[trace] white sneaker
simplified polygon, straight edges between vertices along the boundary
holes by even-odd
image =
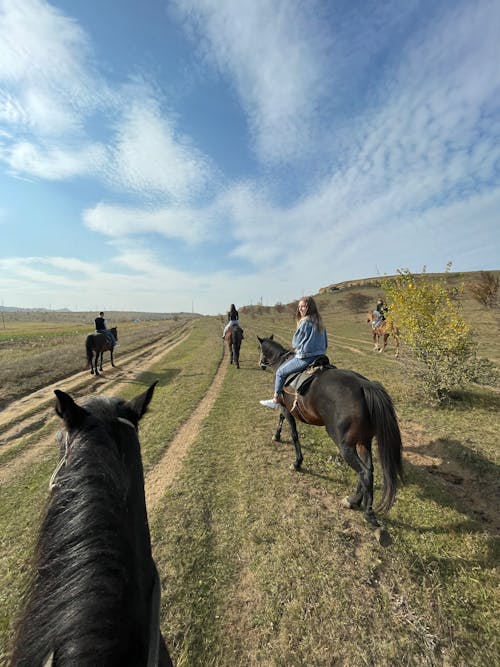
[[[280,404],[271,399],[267,399],[269,400],[261,400],[259,401],[261,405],[274,409],[278,409],[280,408]]]

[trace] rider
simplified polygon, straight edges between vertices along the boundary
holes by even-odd
[[[95,328],[97,333],[103,333],[107,336],[111,343],[113,347],[117,346],[117,342],[111,330],[108,328],[106,320],[104,317],[104,313],[101,311],[98,317],[95,318]]]
[[[373,316],[372,327],[375,329],[386,319],[385,314],[389,311],[383,300],[380,297],[377,302],[375,310],[373,312]]]
[[[225,338],[225,336],[230,327],[235,326],[240,327],[242,334],[242,341],[244,337],[243,334],[243,330],[239,322],[239,315],[237,310],[234,304],[231,304],[230,309],[227,314],[228,322],[225,327],[221,338]]]
[[[296,314],[297,328],[293,337],[292,343],[295,353],[293,358],[278,367],[275,377],[275,391],[272,399],[259,401],[262,405],[272,408],[278,408],[282,402],[281,394],[287,377],[291,373],[305,369],[309,366],[319,357],[326,353],[328,343],[327,334],[316,304],[312,297],[304,297],[299,301]]]

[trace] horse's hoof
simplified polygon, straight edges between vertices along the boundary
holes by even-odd
[[[297,472],[301,472],[301,469],[302,463],[300,463],[294,462],[290,467],[290,469]]]
[[[281,442],[281,440],[280,436],[273,435],[272,440],[274,442]]]
[[[360,504],[352,501],[349,497],[345,497],[341,502],[342,506],[348,509],[354,510],[358,510],[361,508]]]
[[[383,528],[379,526],[374,530],[374,534],[377,540],[382,547],[386,547],[390,546],[393,542],[392,538],[388,532]]]

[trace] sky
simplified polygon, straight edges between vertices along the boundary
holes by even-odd
[[[442,272],[451,261],[453,272],[500,269],[500,3],[496,0],[115,0],[0,0],[0,297],[2,306],[80,310],[222,313],[231,305],[287,303],[338,281],[395,274],[399,270]]]

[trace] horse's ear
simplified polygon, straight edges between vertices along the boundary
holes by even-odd
[[[274,339],[274,335],[272,333],[269,338],[269,340],[273,340]]]
[[[261,338],[257,335],[258,340],[261,345],[264,339]]]
[[[131,410],[137,421],[138,422],[146,412],[153,395],[156,386],[159,380],[156,380],[145,392],[127,402],[126,407]]]
[[[56,404],[55,408],[56,412],[64,421],[67,427],[72,428],[79,427],[88,415],[88,411],[77,405],[73,399],[66,393],[56,389],[54,392],[56,396]]]

